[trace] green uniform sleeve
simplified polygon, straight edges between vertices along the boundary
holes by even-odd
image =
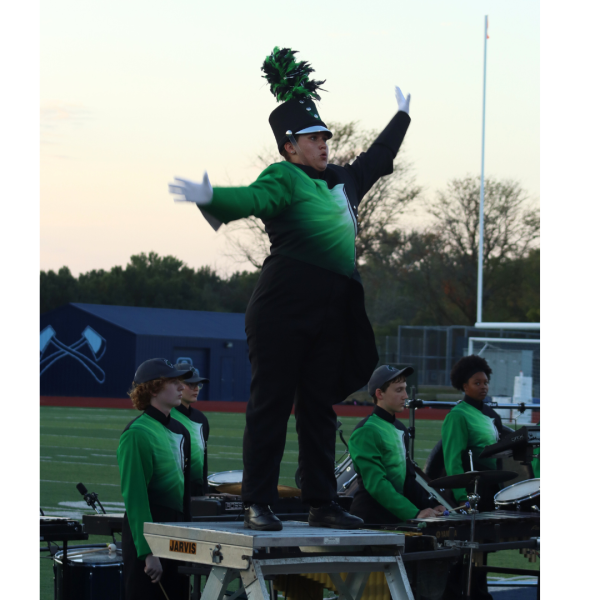
[[[531,463],[532,467],[533,473],[534,478],[540,478],[540,448],[534,448],[533,452],[534,456]]]
[[[117,456],[121,479],[121,489],[130,526],[137,553],[138,558],[142,560],[152,552],[143,534],[143,526],[145,522],[152,522],[147,488],[153,473],[151,448],[146,447],[147,443],[139,433],[134,430],[128,430],[122,434],[117,452]]]
[[[397,491],[389,479],[384,465],[381,447],[384,445],[379,432],[368,430],[364,427],[354,432],[349,441],[349,449],[356,470],[362,478],[365,489],[376,501],[402,521],[415,518],[420,510],[401,493]]]
[[[447,475],[455,475],[464,473],[462,462],[462,452],[467,449],[468,441],[468,431],[464,416],[456,412],[451,411],[446,417],[442,426],[442,439],[444,462]],[[454,498],[460,503],[464,503],[467,499],[467,495],[466,488],[453,489]]]
[[[256,181],[246,187],[214,187],[213,192],[213,197],[210,204],[201,206],[202,211],[209,213],[223,223],[227,223],[239,219],[253,216],[266,220],[273,218],[290,206],[293,193],[294,180],[290,171],[283,163],[275,163],[263,171]]]

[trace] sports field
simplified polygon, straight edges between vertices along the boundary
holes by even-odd
[[[40,407],[40,505],[45,514],[65,516],[80,519],[82,513],[91,511],[75,487],[81,481],[89,490],[97,493],[107,512],[122,512],[124,507],[120,489],[116,452],[120,435],[127,423],[140,414],[137,410],[46,407]],[[242,469],[242,439],[245,414],[206,412],[210,425],[210,435],[208,445],[209,473]],[[441,437],[441,421],[417,420],[415,461],[423,468],[429,452]],[[298,447],[294,418],[289,420],[286,447],[281,468],[280,484],[294,486],[294,477],[297,467]],[[538,568],[540,563],[530,564],[515,550],[490,555],[490,563],[499,566],[513,565],[519,568]],[[52,561],[40,558],[40,600],[53,600]],[[339,417],[342,424],[346,441],[360,417]],[[110,538],[91,536],[88,543],[109,542]],[[338,437],[337,445],[338,457],[342,455],[344,447]]]

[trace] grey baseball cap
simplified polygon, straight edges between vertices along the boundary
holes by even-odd
[[[411,367],[405,367],[400,370],[388,365],[382,365],[374,371],[368,383],[368,392],[370,396],[374,396],[377,389],[381,388],[387,382],[401,375],[408,376],[414,373],[414,369]]]
[[[174,368],[181,370],[191,369],[192,375],[188,378],[184,379],[184,383],[201,383],[208,382],[209,379],[200,376],[198,369],[197,369],[188,363],[176,363]]]
[[[162,378],[187,378],[193,376],[193,371],[189,367],[185,370],[178,370],[169,360],[162,358],[155,358],[144,361],[137,369],[134,378],[134,383],[137,384],[145,383],[152,380]]]

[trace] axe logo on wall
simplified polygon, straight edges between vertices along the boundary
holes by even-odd
[[[66,357],[71,357],[80,363],[94,378],[99,383],[105,383],[105,371],[97,364],[106,351],[106,340],[91,327],[86,326],[82,333],[81,338],[69,346],[59,341],[52,326],[48,324],[40,333],[40,376],[58,361]]]

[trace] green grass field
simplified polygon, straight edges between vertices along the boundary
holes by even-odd
[[[120,435],[127,423],[140,414],[133,410],[48,407],[40,407],[40,505],[45,514],[65,516],[80,519],[82,513],[91,511],[75,487],[80,481],[91,491],[96,492],[107,512],[122,512],[124,507],[120,489],[116,452]],[[206,413],[210,423],[209,454],[209,473],[242,469],[242,440],[245,418],[245,414],[223,413]],[[423,468],[430,451],[441,437],[441,421],[419,420],[416,424],[415,460]],[[286,446],[281,468],[280,484],[295,486],[294,477],[297,467],[298,446],[294,418],[289,420]],[[531,565],[516,551],[506,551],[490,555],[490,564],[497,566],[514,566],[520,568],[539,568],[539,562]],[[53,600],[52,561],[40,558],[40,600]],[[340,417],[346,441],[360,417]],[[109,542],[109,538],[90,536],[89,543]],[[337,445],[338,457],[342,455],[344,447],[338,437]]]

